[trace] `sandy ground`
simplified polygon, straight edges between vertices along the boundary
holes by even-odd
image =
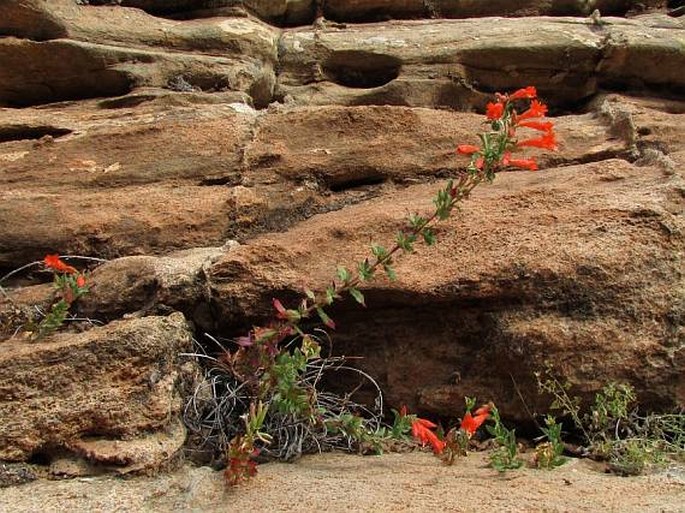
[[[225,487],[221,473],[208,468],[184,467],[173,473],[158,476],[123,479],[110,477],[82,478],[60,481],[39,481],[0,490],[0,512],[204,512],[208,513],[231,512],[396,512],[613,512],[618,513],[685,512],[685,467],[671,467],[649,475],[625,478],[603,473],[598,464],[585,460],[573,460],[550,472],[526,468],[500,475],[488,467],[485,453],[473,454],[450,467],[445,466],[431,455],[419,452],[366,457],[338,454],[308,456],[294,464],[274,463],[260,466],[259,475],[250,483],[232,488]]]

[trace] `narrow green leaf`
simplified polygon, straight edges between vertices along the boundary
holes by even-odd
[[[365,301],[364,294],[363,296],[362,292],[355,288],[350,288],[349,291],[350,295],[360,304],[364,306],[366,306]]]
[[[422,235],[424,240],[426,244],[430,246],[436,243],[436,240],[434,232],[431,229],[427,228],[422,231]]]
[[[417,237],[413,234],[406,234],[402,232],[398,232],[396,239],[397,244],[404,252],[410,253],[414,251],[413,244]]]
[[[327,326],[332,329],[336,328],[335,322],[326,314],[322,308],[318,307],[317,308],[317,313],[323,323]]]
[[[384,268],[385,272],[388,277],[391,281],[396,281],[397,277],[395,272],[391,265],[385,263]]]
[[[409,224],[411,228],[415,229],[419,229],[425,222],[425,218],[417,214],[411,214],[409,217]]]
[[[326,297],[325,298],[325,303],[329,305],[334,302],[334,299],[339,296],[334,288],[329,286],[328,288],[327,286],[325,293]]]
[[[349,282],[351,279],[351,275],[349,271],[344,267],[340,265],[337,269],[337,275],[340,280],[345,283]]]
[[[307,288],[306,287],[305,292],[306,296],[313,301],[317,300],[316,299],[315,293],[311,290]]]
[[[362,281],[369,281],[373,276],[373,270],[370,265],[368,259],[366,259],[358,264],[358,269],[359,279]]]
[[[384,259],[387,255],[387,250],[382,246],[375,244],[373,244],[371,248],[372,250],[373,255],[379,260],[380,260]]]

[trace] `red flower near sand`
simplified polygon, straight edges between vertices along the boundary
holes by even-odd
[[[485,421],[486,421],[489,416],[490,407],[488,404],[478,408],[473,416],[471,412],[467,412],[461,422],[461,429],[465,431],[470,438]]]
[[[499,102],[495,103],[489,102],[486,107],[486,115],[487,119],[492,121],[497,120],[501,118],[504,111],[504,104]]]
[[[74,274],[78,272],[75,268],[65,263],[60,259],[58,253],[53,255],[46,255],[43,262],[45,266],[57,272],[61,272],[69,274]]]
[[[79,274],[76,279],[76,283],[77,287],[82,288],[84,288],[86,285],[86,279],[84,275],[80,274]]]
[[[427,419],[417,418],[412,422],[412,435],[424,445],[429,444],[431,445],[435,454],[441,454],[446,445],[444,441],[440,440],[432,430],[438,426]]]
[[[539,138],[520,141],[517,144],[517,146],[522,147],[536,147],[546,149],[553,150],[557,149],[557,144],[556,137],[554,132],[547,132],[545,135]]]

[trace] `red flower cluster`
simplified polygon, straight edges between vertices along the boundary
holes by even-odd
[[[58,254],[49,255],[46,255],[43,262],[46,267],[54,271],[69,274],[74,274],[78,273],[77,269],[65,263],[60,259]]]
[[[490,405],[484,405],[475,411],[475,417],[470,411],[465,414],[460,426],[467,434],[469,438],[473,435],[482,424],[488,419],[490,412]]]
[[[435,454],[441,454],[445,449],[448,443],[444,440],[441,440],[433,430],[437,428],[436,424],[426,419],[415,417],[412,421],[411,428],[412,436],[424,445],[430,445]],[[477,409],[473,415],[470,411],[465,414],[462,420],[460,427],[467,435],[469,439],[489,417],[491,406],[488,404]],[[404,417],[407,416],[407,409],[404,405],[400,410],[400,416]]]
[[[489,102],[486,107],[486,118],[493,123],[493,128],[497,130],[498,122],[503,122],[498,127],[506,126],[506,147],[513,149],[520,147],[534,147],[552,150],[557,149],[556,136],[553,129],[553,123],[549,121],[540,121],[547,113],[547,107],[537,99],[537,91],[535,87],[529,86],[518,90],[509,95],[496,93],[496,102]],[[501,149],[494,154],[490,148],[465,144],[456,147],[459,154],[473,156],[472,165],[477,169],[482,170],[486,163],[486,158],[491,165],[511,166],[536,171],[538,166],[534,158],[526,159],[520,159],[512,158],[511,151],[505,151],[501,154]],[[544,133],[539,137],[516,141],[516,130],[519,128],[529,128]],[[519,115],[513,107],[513,102],[519,100],[531,100],[529,108]]]
[[[412,423],[412,435],[424,445],[428,444],[432,447],[435,454],[440,454],[444,450],[446,443],[438,438],[438,437],[432,430],[438,426],[427,419],[417,418]]]

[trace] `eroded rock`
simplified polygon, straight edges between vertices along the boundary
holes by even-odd
[[[278,77],[278,96],[304,104],[339,104],[344,105],[381,104],[448,107],[463,110],[472,105],[483,105],[493,91],[510,90],[533,83],[551,105],[569,107],[591,97],[603,86],[639,89],[656,86],[677,91],[684,85],[680,70],[685,60],[683,49],[683,30],[673,28],[673,19],[662,16],[631,20],[607,17],[599,26],[585,18],[543,18],[443,20],[385,23],[350,26],[343,28],[286,30],[282,39],[281,71]],[[644,61],[644,67],[633,64]],[[535,30],[528,29],[535,22]]]
[[[25,461],[32,458],[44,462],[63,457],[65,452],[83,456],[92,464],[127,467],[131,470],[155,470],[176,456],[184,438],[183,430],[177,426],[182,404],[183,380],[189,378],[181,370],[182,357],[178,354],[191,348],[191,333],[182,314],[174,314],[168,317],[148,317],[118,321],[79,334],[59,333],[39,341],[31,341],[16,337],[0,342],[2,363],[0,373],[0,459],[11,461]],[[106,457],[104,446],[121,444],[117,457]],[[194,372],[193,364],[186,360],[186,373]],[[146,445],[141,439],[154,440]],[[168,443],[158,444],[161,439],[167,439]]]
[[[525,422],[528,418],[520,397],[532,411],[547,411],[549,400],[538,395],[533,373],[550,364],[556,377],[575,385],[574,391],[587,400],[609,380],[633,383],[644,404],[659,410],[685,405],[682,375],[685,366],[683,312],[685,294],[682,253],[685,233],[682,177],[657,166],[638,167],[620,159],[551,169],[537,173],[519,172],[500,175],[492,186],[481,187],[458,215],[438,229],[439,244],[402,259],[397,265],[398,282],[381,281],[363,288],[368,308],[362,309],[349,300],[330,311],[337,324],[335,352],[362,357],[358,365],[378,379],[391,405],[403,404],[439,415],[455,416],[465,395],[494,400],[507,414]],[[412,210],[427,211],[435,186],[419,185],[342,210],[313,218],[280,235],[263,236],[229,252],[208,273],[218,316],[233,333],[270,316],[272,296],[293,304],[304,286],[318,290],[329,282],[337,264],[350,266],[369,255],[369,244],[389,242]]]
[[[2,199],[0,215],[13,222],[0,225],[0,266],[10,270],[52,252],[93,255],[107,258],[148,253],[160,253],[200,246],[221,246],[229,239],[246,240],[264,231],[281,231],[303,219],[415,183],[452,175],[459,163],[453,151],[458,142],[475,142],[472,129],[482,121],[480,115],[400,107],[327,107],[270,109],[258,113],[243,104],[210,103],[221,98],[199,93],[159,97],[153,89],[128,96],[78,106],[4,111],[0,131],[8,140],[0,145]],[[563,146],[558,154],[541,156],[542,167],[624,155],[634,142],[612,133],[609,121],[595,114],[559,117],[558,124]],[[55,133],[50,140],[33,139],[43,134]]]
[[[348,21],[375,21],[393,18],[456,18],[502,16],[588,16],[595,8],[607,15],[622,15],[633,9],[639,11],[650,8],[664,7],[666,2],[662,0],[651,0],[640,2],[633,0],[601,0],[590,2],[575,0],[464,0],[456,2],[449,0],[405,0],[401,1],[391,0],[327,0],[324,4],[325,14],[333,19]]]
[[[248,93],[256,105],[265,106],[271,101],[275,78],[278,32],[255,20],[246,18],[221,18],[187,22],[166,20],[150,16],[139,10],[110,7],[78,6],[67,0],[57,0],[49,3],[25,0],[18,8],[8,3],[0,8],[0,13],[17,22],[7,29],[7,33],[23,38],[36,38],[40,41],[6,38],[0,41],[1,84],[0,104],[22,106],[102,96],[118,96],[141,86],[172,87],[181,77],[192,89],[213,91],[230,90]],[[60,29],[35,33],[35,29],[20,30],[25,19],[14,11],[20,8],[42,11],[40,19],[57,20]]]

